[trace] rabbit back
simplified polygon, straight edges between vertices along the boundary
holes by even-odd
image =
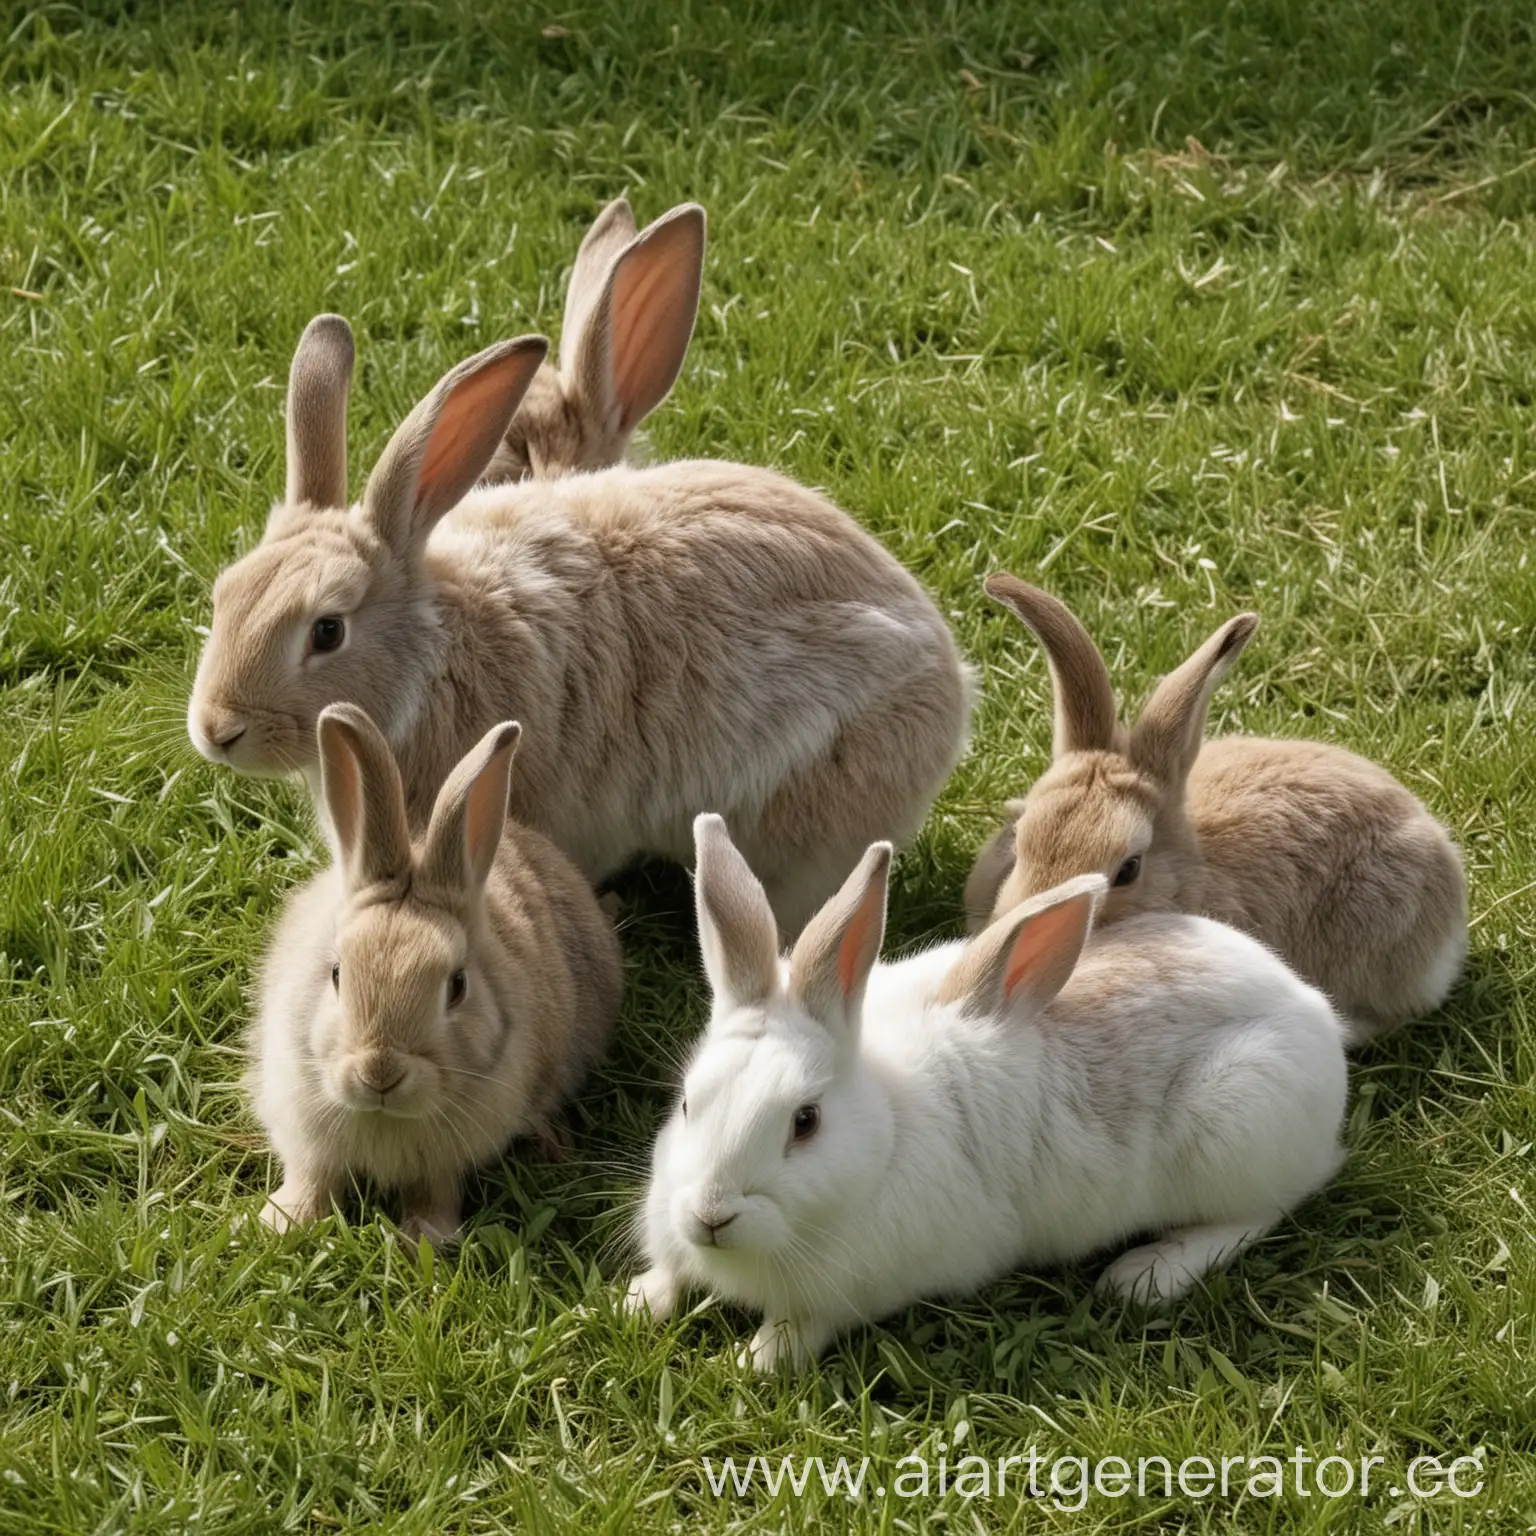
[[[876,972],[867,1002],[866,1047],[882,1079],[898,1084],[895,1117],[907,1128],[882,1213],[860,1237],[861,1246],[879,1245],[890,1294],[867,1308],[867,1316],[911,1298],[914,1269],[923,1269],[923,1293],[962,1292],[1013,1267],[1041,1268],[1082,1259],[1140,1232],[1254,1220],[1270,1224],[1330,1178],[1337,1168],[1346,1083],[1342,1027],[1328,1001],[1253,939],[1221,923],[1184,915],[1151,915],[1118,922],[1092,939],[1071,978],[1037,1022],[957,1017],[911,1008],[910,987],[926,975],[919,960]]]
[[[1325,990],[1351,1022],[1356,1039],[1372,1036],[1440,1006],[1460,973],[1467,949],[1467,889],[1462,861],[1446,830],[1392,774],[1358,755],[1325,743],[1230,736],[1207,742],[1189,775],[1186,806],[1205,870],[1198,908],[1248,931],[1280,951],[1303,977]]]
[[[643,851],[688,860],[693,816],[706,807],[723,813],[755,860],[784,926],[798,927],[872,839],[911,834],[963,747],[970,702],[969,678],[948,628],[920,586],[877,541],[817,495],[768,471],[695,461],[571,477],[553,484],[486,488],[471,494],[438,528],[427,548],[434,581],[453,592],[464,632],[449,637],[448,650],[469,659],[438,700],[450,730],[419,733],[400,753],[408,790],[437,779],[458,717],[493,718],[515,712],[530,728],[514,786],[513,815],[549,835],[594,880],[612,873]]]
[[[1336,1172],[1347,1085],[1341,1022],[1328,1000],[1265,947],[1230,926],[1203,917],[1147,915],[1114,925],[1097,936],[1042,1023],[1050,1048],[1042,1057],[1043,1104],[1061,1108],[1072,1128],[1094,1129],[1113,1143],[1119,1181],[1133,1196],[1119,1215],[1121,1237],[1138,1215],[1150,1226],[1172,1227],[1288,1210]]]

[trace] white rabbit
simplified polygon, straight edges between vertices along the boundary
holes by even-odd
[[[1337,1171],[1346,1087],[1343,1025],[1328,1002],[1256,941],[1227,926],[1184,914],[1129,918],[1084,947],[1105,878],[1078,877],[1006,914],[978,937],[879,966],[890,846],[877,843],[782,961],[765,895],[717,816],[696,821],[698,924],[714,1010],[685,1075],[682,1098],[658,1138],[642,1221],[648,1269],[632,1284],[628,1304],[663,1319],[692,1285],[763,1314],[748,1354],[759,1368],[811,1359],[841,1332],[934,1294],[965,1294],[1013,1268],[1069,1263],[1150,1232],[1154,1240],[1119,1254],[1099,1281],[1108,1294],[1145,1305],[1175,1299],[1252,1243]]]

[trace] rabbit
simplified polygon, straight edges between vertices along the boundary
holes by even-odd
[[[1441,1005],[1462,970],[1468,942],[1467,887],[1461,859],[1446,829],[1389,772],[1344,749],[1323,743],[1230,736],[1202,743],[1211,693],[1254,633],[1259,619],[1249,612],[1232,618],[1157,687],[1132,729],[1119,723],[1106,665],[1081,623],[1056,598],[1001,572],[987,579],[987,593],[1017,614],[1039,639],[1049,661],[1055,697],[1053,763],[1022,800],[1010,802],[1008,823],[978,856],[963,897],[972,931],[1031,896],[1082,870],[1102,870],[1112,881],[1101,922],[1152,911],[1195,911],[1235,925],[1270,945],[1307,980],[1328,994],[1350,1024],[1353,1045],[1363,1043]]]
[[[699,818],[696,888],[700,941],[712,996],[711,1017],[686,1069],[681,1097],[657,1139],[641,1221],[647,1267],[628,1288],[627,1309],[665,1320],[688,1287],[699,1286],[763,1316],[742,1363],[804,1365],[841,1333],[932,1295],[964,1295],[1015,1268],[1066,1264],[1153,1233],[1111,1261],[1097,1283],[1111,1299],[1143,1307],[1167,1305],[1245,1249],[1337,1172],[1347,1089],[1342,1024],[1327,1000],[1254,939],[1212,920],[1173,913],[1123,921],[1084,947],[1108,881],[1099,873],[1076,877],[1006,913],[978,936],[879,965],[891,845],[876,843],[782,961],[764,892],[716,816]]]
[[[616,465],[625,460],[636,427],[667,395],[680,373],[695,325],[701,290],[706,228],[704,208],[692,203],[677,206],[638,234],[630,204],[621,196],[602,211],[583,240],[569,281],[561,338],[561,367],[545,363],[535,373],[522,404],[484,472],[488,483],[544,478]]]
[[[400,762],[410,826],[419,829],[449,768],[494,721],[519,718],[528,735],[512,790],[511,815],[547,835],[597,884],[644,854],[689,859],[692,816],[712,808],[725,810],[763,875],[785,933],[796,932],[870,840],[914,833],[966,742],[971,680],[947,625],[916,580],[868,532],[821,496],[771,471],[706,460],[610,470],[474,489],[544,358],[547,343],[534,336],[494,345],[448,373],[393,434],[355,507],[345,508],[345,413],[353,343],[345,321],[322,315],[308,326],[295,357],[288,400],[288,488],[258,547],[220,573],[188,710],[189,736],[206,758],[248,774],[303,774],[319,807],[314,721],[327,703],[355,701],[378,723]]]
[[[336,862],[300,887],[287,904],[261,969],[248,1096],[284,1168],[261,1218],[277,1231],[323,1216],[355,1175],[400,1195],[402,1233],[441,1246],[458,1235],[461,1176],[525,1135],[558,1146],[553,1116],[578,1087],[610,1037],[622,996],[622,965],[618,940],[581,875],[545,838],[506,819],[509,779],[521,732],[518,723],[495,724],[447,776],[423,836],[411,841],[398,769],[382,733],[356,705],[336,704],[321,712],[317,728],[322,787],[339,848]]]

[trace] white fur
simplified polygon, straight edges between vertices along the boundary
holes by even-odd
[[[1346,1088],[1343,1027],[1328,1002],[1254,939],[1204,918],[1173,915],[1130,919],[1095,937],[1063,992],[1043,1006],[984,1016],[935,998],[967,946],[952,943],[874,970],[846,1037],[797,1006],[788,968],[766,1004],[739,1005],[716,989],[713,1014],[685,1075],[686,1119],[678,1106],[658,1138],[642,1227],[649,1268],[633,1285],[629,1302],[664,1317],[687,1286],[701,1286],[763,1315],[749,1352],[759,1366],[812,1357],[841,1332],[934,1294],[966,1294],[1014,1268],[1070,1263],[1149,1231],[1159,1239],[1123,1255],[1103,1274],[1103,1289],[1133,1301],[1171,1300],[1250,1243],[1336,1172]],[[801,1145],[787,1135],[797,1105],[819,1103],[821,1130]],[[730,1220],[709,1246],[698,1223]]]

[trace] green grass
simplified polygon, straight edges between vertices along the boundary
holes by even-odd
[[[1536,23],[1522,5],[1370,0],[1043,0],[1033,7],[852,3],[282,6],[0,6],[0,879],[0,1532],[327,1530],[376,1522],[402,1532],[739,1529],[1380,1530],[1394,1502],[1097,1500],[1075,1515],[1041,1501],[710,1499],[698,1455],[979,1453],[1375,1455],[1485,1450],[1489,1492],[1400,1508],[1394,1530],[1523,1532],[1536,1525],[1536,786],[1536,442]],[[281,480],[281,389],[292,344],[313,311],[340,309],[360,333],[352,467],[359,476],[399,415],[450,362],[501,335],[557,327],[566,267],[591,213],[626,188],[644,219],[695,196],[712,214],[704,306],[686,374],[652,426],[653,451],[764,461],[826,488],[931,585],[985,678],[973,749],[896,875],[894,941],[953,931],[969,855],[1048,750],[1048,683],[1034,644],[977,586],[991,568],[1037,574],[1083,613],[1133,696],[1239,606],[1261,609],[1265,626],[1218,698],[1221,725],[1337,740],[1387,763],[1454,828],[1472,876],[1472,960],[1450,1008],[1360,1057],[1341,1178],[1208,1292],[1149,1328],[1093,1306],[1090,1271],[1013,1278],[962,1304],[922,1306],[845,1341],[812,1374],[762,1384],[725,1362],[746,1321],[707,1305],[655,1337],[616,1312],[629,1261],[618,1216],[704,1003],[680,876],[638,878],[621,1043],[582,1100],[574,1160],[488,1170],[464,1250],[423,1269],[370,1210],[279,1242],[240,1229],[273,1175],[236,1088],[253,957],[282,894],[318,855],[300,793],[223,776],[191,755],[179,723],[214,571],[252,543]]]

